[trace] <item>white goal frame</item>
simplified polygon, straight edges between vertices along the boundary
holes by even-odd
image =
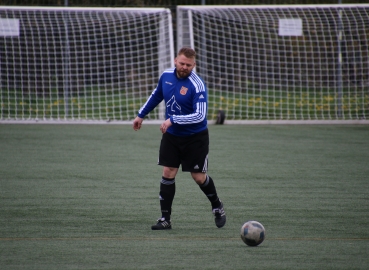
[[[353,4],[351,5],[282,5],[260,6],[177,6],[177,49],[183,46],[189,46],[197,50],[197,71],[205,80],[209,89],[209,108],[208,119],[210,124],[216,123],[217,114],[221,109],[227,114],[224,124],[369,124],[369,82],[368,78],[369,48],[368,15],[362,16],[369,9],[369,4]],[[0,6],[0,124],[14,123],[19,124],[131,124],[138,110],[154,88],[161,73],[166,68],[172,66],[175,55],[171,11],[165,8],[89,8]],[[43,54],[53,57],[57,50],[47,51],[46,47],[39,46],[47,39],[41,35],[43,28],[52,23],[41,17],[30,18],[28,32],[34,34],[35,39],[27,41],[27,48],[17,45],[17,36],[25,33],[21,21],[17,25],[17,20],[5,21],[4,11],[16,11],[28,12],[48,12],[52,14],[66,12],[59,18],[63,20],[68,19],[68,14],[87,12],[91,14],[102,12],[109,14],[124,12],[135,12],[148,15],[160,14],[154,19],[156,30],[144,33],[149,27],[142,21],[138,21],[138,25],[144,25],[140,30],[139,38],[128,40],[132,48],[137,48],[136,55],[147,56],[144,46],[139,44],[140,40],[153,39],[156,47],[148,47],[155,59],[145,68],[145,62],[137,56],[131,58],[119,56],[122,50],[115,48],[123,43],[119,40],[114,40],[107,46],[113,50],[105,53],[93,64],[106,70],[100,73],[90,66],[101,51],[96,43],[105,41],[98,40],[101,31],[100,24],[92,24],[90,28],[76,23],[77,34],[82,29],[98,32],[87,37],[85,45],[68,54],[68,47],[73,45],[61,33],[47,37],[57,43],[61,39],[63,56],[46,67],[33,60],[35,54]],[[328,40],[317,34],[305,34],[309,38],[316,38],[318,44],[320,37],[327,48],[335,43],[334,56],[330,61],[327,52],[321,52],[314,47],[322,57],[322,66],[314,71],[313,76],[318,77],[327,67],[334,68],[334,75],[342,79],[330,80],[334,87],[326,95],[319,79],[311,85],[306,82],[296,82],[296,73],[289,71],[278,73],[275,68],[277,64],[270,60],[274,53],[278,54],[278,42],[288,45],[290,49],[283,51],[305,56],[293,66],[297,70],[308,63],[307,50],[292,46],[305,41],[295,37],[284,37],[282,41],[276,41],[276,36],[262,27],[272,17],[261,14],[268,9],[289,11],[281,18],[297,18],[287,16],[290,9],[292,15],[301,14],[295,10],[312,9],[317,10],[334,9],[334,30]],[[230,52],[223,47],[228,41],[223,38],[236,33],[241,36],[242,32],[231,28],[228,21],[221,22],[222,26],[212,25],[214,17],[205,17],[200,21],[195,13],[211,10],[215,12],[233,8],[250,12],[255,15],[259,11],[261,16],[258,23],[256,17],[248,17],[254,24],[254,29],[250,29],[248,33],[254,33],[253,39],[258,40],[257,35],[263,36],[264,43],[253,43],[255,50],[245,54],[245,46],[240,51],[234,50],[240,60],[236,64],[252,62],[251,66],[264,76],[244,77],[240,76],[249,69],[235,69],[227,74],[223,73],[211,75],[214,70],[214,61],[219,61]],[[149,115],[146,123],[155,124],[163,122],[164,108],[162,104]],[[362,15],[358,13],[357,20],[348,20],[345,11],[354,9],[366,9]],[[91,62],[76,60],[72,61],[78,49],[86,53]],[[285,98],[284,83],[298,95],[291,98]],[[355,80],[360,78],[360,85],[356,82],[346,82],[345,78],[348,68]],[[317,30],[323,31],[326,14],[322,12],[323,20],[318,19]],[[303,88],[312,88],[314,92],[309,100],[304,97],[305,93]],[[353,31],[359,35],[360,47],[347,37],[354,38]],[[278,78],[274,86],[270,86],[267,79],[272,75]],[[64,76],[55,78],[51,75],[57,70],[56,66],[63,67],[58,71]],[[211,48],[213,40],[219,40],[218,49],[213,52]],[[126,31],[137,32],[134,27],[125,24]],[[348,86],[354,90],[346,96],[343,90]],[[261,53],[256,49],[259,45],[265,52],[268,48],[272,53]],[[121,59],[125,69],[119,69],[117,63]],[[225,30],[213,36],[211,31],[217,31],[221,28]],[[26,56],[19,66],[19,55]],[[237,23],[238,17],[234,17],[233,25],[240,27]],[[325,109],[335,107],[336,114]],[[288,76],[293,77],[291,81],[282,82]],[[29,27],[38,24],[45,26],[38,28]],[[119,32],[118,37],[125,37],[126,33]],[[10,55],[15,55],[14,59],[8,62]],[[268,73],[267,69],[271,63],[272,71]],[[283,65],[292,65],[287,61],[283,61]],[[81,75],[81,70],[86,69],[86,74]],[[76,37],[75,43],[83,42]],[[314,12],[309,21],[314,21]],[[8,18],[20,19],[13,15]],[[76,81],[74,77],[84,77]],[[38,34],[42,36],[37,43]],[[278,28],[278,23],[274,23],[274,27]],[[21,76],[27,70],[26,77]],[[300,73],[307,71],[301,68]],[[107,19],[115,15],[107,15]],[[257,59],[249,56],[254,54]],[[303,28],[306,22],[303,18]],[[360,37],[366,35],[366,40]],[[210,53],[215,57],[209,58]],[[264,66],[265,59],[269,59]],[[87,51],[92,47],[92,52]]]
[[[171,10],[164,8],[85,8],[63,7],[35,7],[1,6],[0,11],[0,71],[0,123],[85,123],[89,124],[104,123],[130,123],[145,100],[156,86],[159,76],[165,69],[174,66],[174,42]],[[164,107],[162,103],[147,119],[164,120]]]
[[[342,5],[270,5],[200,6],[177,6],[177,49],[186,46],[194,48],[198,52],[197,72],[203,77],[209,88],[209,118],[213,120],[220,109],[226,113],[225,124],[369,124],[369,50],[365,50],[369,45],[369,4]],[[301,19],[303,28],[301,33],[293,31],[285,36],[278,35],[278,19],[297,19]],[[317,45],[321,38],[327,51],[331,50],[333,54],[317,50],[316,55],[322,55],[322,59],[308,60],[308,56],[315,58],[314,52],[301,51],[304,45],[312,45],[304,39],[316,39]],[[329,83],[321,79],[311,82],[301,82],[296,79],[298,75],[302,77],[305,71],[307,77],[313,75],[317,78],[324,73],[327,66],[335,70],[329,74]],[[278,54],[283,46],[287,48],[283,55],[289,54],[296,59],[289,61],[273,62],[273,54]],[[220,62],[233,54],[233,59],[238,59],[237,63],[230,61],[222,61],[231,67],[230,71],[214,72]],[[264,80],[259,74],[255,77],[242,75],[248,71],[242,68],[232,70],[233,66],[252,68],[263,73]],[[362,78],[359,85],[346,81],[348,65],[352,65],[351,75]],[[285,97],[284,82],[289,91],[296,89],[295,105]],[[336,25],[332,28],[332,36],[326,37],[323,29],[326,25],[326,20]],[[284,65],[292,65],[295,69],[277,75],[278,69]],[[321,60],[321,66],[312,73],[302,66],[309,65],[315,67]],[[362,45],[360,52],[354,40],[345,40],[345,38],[358,38]],[[350,56],[360,53],[359,62],[353,63]],[[357,10],[362,11],[355,22],[350,21]],[[353,93],[342,93],[344,87],[353,89]],[[271,86],[271,76],[277,77],[276,84]],[[310,101],[304,95],[312,90]],[[261,63],[262,67],[250,64],[246,62]],[[300,61],[294,56],[304,54]],[[254,35],[247,40],[245,33]],[[232,38],[232,35],[238,35],[240,39]],[[292,77],[290,82],[286,81],[286,77]],[[298,106],[307,108],[303,112]],[[306,17],[298,17],[306,12]],[[237,106],[242,111],[234,111]],[[320,14],[323,18],[313,17]],[[271,96],[271,92],[276,93],[275,97]],[[259,85],[254,87],[256,79]],[[329,84],[330,92],[326,90]],[[244,106],[238,105],[243,101]],[[315,29],[310,27],[314,23]],[[313,30],[322,32],[317,34]]]

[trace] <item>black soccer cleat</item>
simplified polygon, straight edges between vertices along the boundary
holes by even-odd
[[[219,208],[215,208],[212,210],[215,217],[215,223],[218,228],[222,228],[225,225],[226,221],[226,217],[222,201],[221,204]]]
[[[162,218],[158,219],[158,220],[157,224],[154,225],[150,228],[153,230],[164,230],[171,229],[171,222],[170,220],[168,221],[164,219],[166,218]]]

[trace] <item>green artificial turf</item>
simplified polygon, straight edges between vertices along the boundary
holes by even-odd
[[[171,231],[154,231],[150,229],[160,214],[158,197],[161,167],[156,165],[161,134],[158,125],[146,125],[136,133],[129,125],[0,125],[0,269],[367,269],[369,262],[369,126],[339,125],[291,126],[250,126],[232,125],[210,126],[209,174],[214,180],[220,197],[224,203],[227,216],[227,225],[221,229],[216,228],[209,203],[188,173],[179,172],[176,179],[177,192],[174,200]],[[266,228],[266,240],[259,247],[247,247],[239,237],[241,225],[250,219],[259,220]]]

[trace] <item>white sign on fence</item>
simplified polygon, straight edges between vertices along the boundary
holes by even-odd
[[[0,18],[0,36],[19,36],[20,32],[19,27],[19,19],[4,18]]]
[[[292,19],[279,19],[279,35],[282,36],[302,36],[303,32],[302,31],[302,20],[298,18],[294,18]]]

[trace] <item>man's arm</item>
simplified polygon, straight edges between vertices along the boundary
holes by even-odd
[[[145,103],[140,109],[136,118],[134,119],[133,124],[133,129],[136,131],[140,129],[145,116],[155,108],[163,99],[163,95],[161,87],[161,82],[162,78],[160,78],[157,86],[153,91],[148,99]]]
[[[150,96],[145,103],[140,109],[138,112],[138,116],[141,118],[143,118],[153,110],[163,99],[164,98],[163,93],[162,84],[163,76],[161,76],[158,83],[156,88],[153,91]]]

